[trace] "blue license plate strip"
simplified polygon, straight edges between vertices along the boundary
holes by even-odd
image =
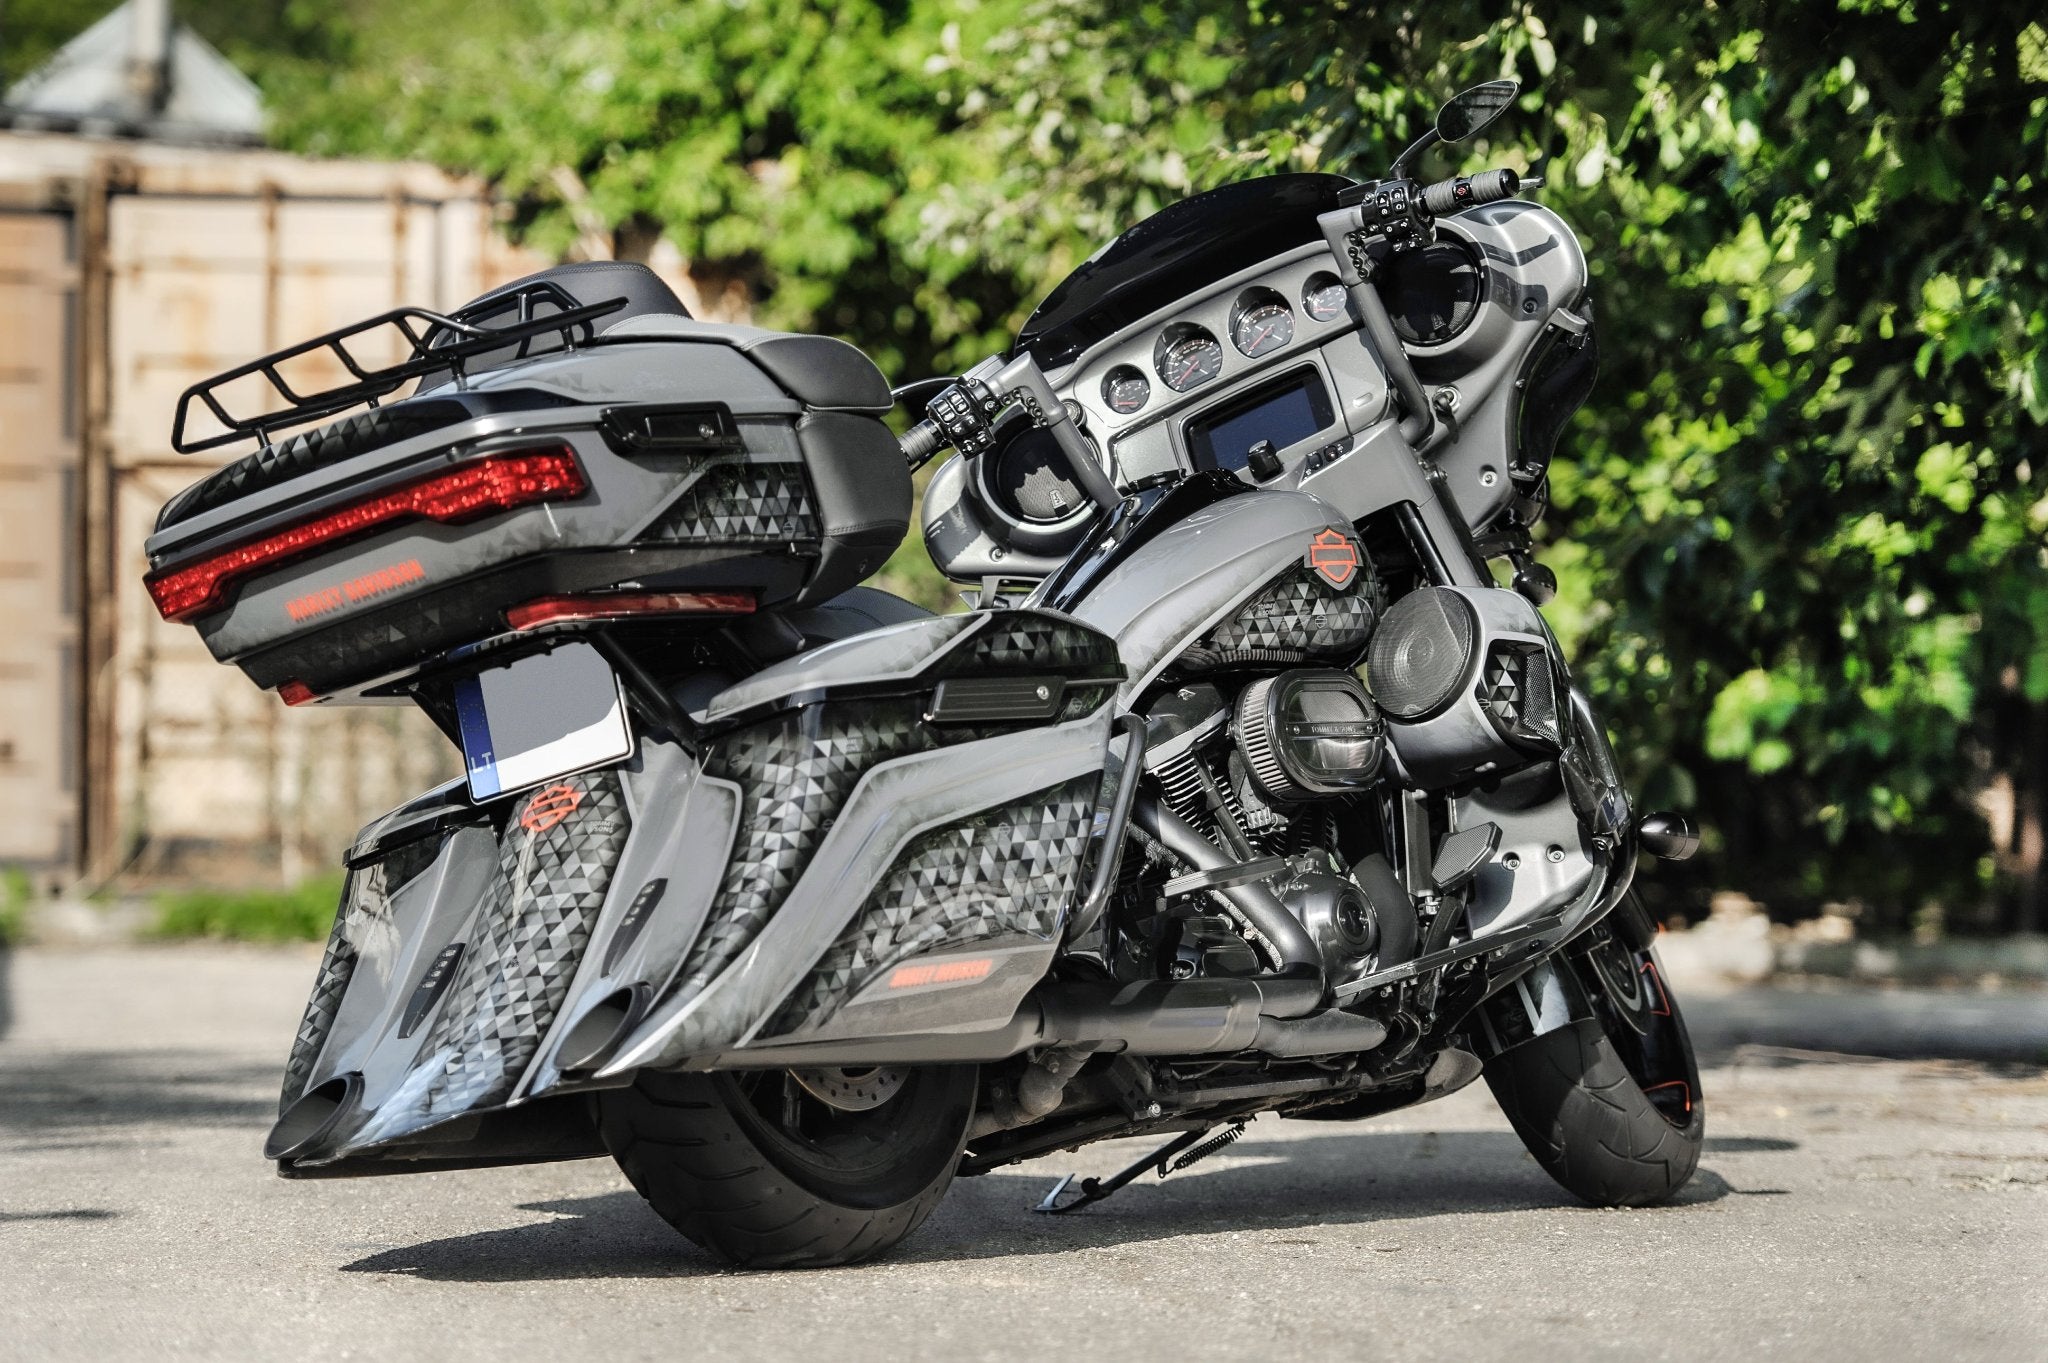
[[[611,667],[592,646],[576,642],[465,678],[456,683],[454,699],[471,796],[486,799],[627,758],[634,751],[622,690]]]

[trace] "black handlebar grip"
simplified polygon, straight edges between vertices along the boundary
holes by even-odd
[[[1422,192],[1424,206],[1432,216],[1444,216],[1467,208],[1511,198],[1520,189],[1520,177],[1512,169],[1497,169],[1483,172],[1470,178],[1458,177],[1429,185]]]
[[[923,466],[944,445],[944,436],[937,424],[928,420],[913,425],[903,436],[900,443],[903,455],[908,465],[913,471]]]

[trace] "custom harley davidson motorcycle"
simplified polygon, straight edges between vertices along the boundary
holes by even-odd
[[[287,1178],[338,1177],[606,1155],[685,1236],[741,1264],[841,1264],[888,1250],[925,1219],[952,1179],[1107,1137],[1171,1137],[1123,1175],[1055,1187],[1040,1210],[1064,1213],[1219,1149],[1258,1113],[1349,1121],[1434,1099],[1483,1075],[1533,1155],[1571,1193],[1602,1206],[1667,1199],[1695,1170],[1704,1120],[1694,1056],[1628,888],[1638,850],[1679,858],[1697,844],[1683,817],[1634,810],[1601,727],[1538,611],[1556,582],[1530,555],[1554,443],[1596,370],[1587,265],[1571,230],[1502,171],[1419,184],[1409,163],[1490,123],[1516,95],[1501,81],[1465,92],[1377,182],[1303,173],[1235,183],[1130,228],[1049,295],[1004,357],[893,394],[871,361],[842,341],[699,322],[643,267],[601,262],[548,270],[444,315],[402,308],[199,383],[180,400],[173,440],[181,452],[252,439],[261,447],[171,500],[147,545],[155,604],[289,705],[417,703],[463,751],[467,774],[370,823],[347,851],[348,885],[291,1054],[267,1154]],[[940,617],[861,585],[907,533],[914,469],[949,447],[924,496],[924,541],[974,608]],[[362,359],[373,337],[397,337],[396,363]],[[883,419],[901,401],[915,419],[900,442]],[[283,440],[281,427],[367,408]]]

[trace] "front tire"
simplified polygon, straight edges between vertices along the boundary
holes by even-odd
[[[978,1072],[968,1066],[881,1071],[770,1071],[700,1074],[643,1073],[633,1087],[600,1094],[600,1127],[606,1146],[633,1185],[656,1212],[694,1243],[743,1268],[820,1267],[860,1262],[895,1247],[931,1214],[952,1180],[974,1106]]]
[[[1671,1200],[1695,1173],[1703,1144],[1705,1111],[1694,1053],[1684,1023],[1650,952],[1602,929],[1585,946],[1571,949],[1556,963],[1574,1000],[1574,1019],[1555,1029],[1510,1045],[1485,1063],[1484,1077],[1525,1147],[1558,1184],[1586,1203],[1603,1207],[1645,1206]]]

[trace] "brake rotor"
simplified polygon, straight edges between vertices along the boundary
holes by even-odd
[[[1653,996],[1654,985],[1645,976],[1651,967],[1647,961],[1640,962],[1619,940],[1609,936],[1586,951],[1583,957],[1591,966],[1601,986],[1624,1021],[1637,1032],[1646,1033],[1652,1024],[1650,1017],[1657,1000]]]
[[[799,1087],[828,1106],[843,1111],[865,1111],[881,1106],[895,1096],[909,1077],[910,1069],[905,1066],[849,1067],[791,1069],[789,1074]]]

